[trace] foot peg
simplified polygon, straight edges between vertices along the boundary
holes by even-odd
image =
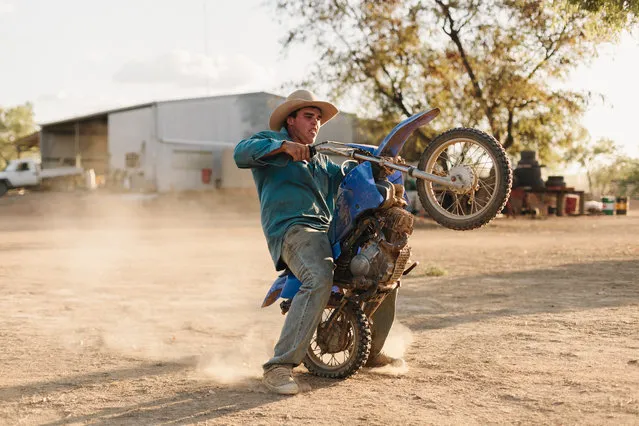
[[[419,265],[419,262],[417,261],[415,261],[402,273],[403,276],[408,275],[413,269]]]
[[[291,305],[292,299],[286,299],[280,303],[280,306],[282,315],[285,315],[289,310]]]

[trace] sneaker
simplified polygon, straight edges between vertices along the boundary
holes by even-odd
[[[285,395],[294,395],[299,392],[299,388],[292,376],[292,370],[291,366],[277,365],[270,368],[264,372],[263,381],[264,385],[270,390],[275,393]]]
[[[397,367],[402,367],[405,363],[403,359],[399,358],[394,358],[387,355],[383,353],[379,353],[378,355],[373,358],[369,358],[366,363],[364,367],[373,368],[377,368],[386,366]]]

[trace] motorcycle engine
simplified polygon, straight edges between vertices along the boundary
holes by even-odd
[[[407,243],[413,229],[413,215],[403,208],[403,204],[396,196],[395,201],[377,209],[370,215],[359,219],[358,223],[353,231],[344,241],[342,254],[336,262],[335,281],[340,283],[343,287],[366,290],[375,285],[382,290],[384,286],[393,285],[401,276],[405,269],[410,256],[410,248]]]

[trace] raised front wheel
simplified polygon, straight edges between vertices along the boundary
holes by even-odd
[[[428,146],[421,156],[418,166],[419,170],[443,177],[452,176],[458,182],[464,182],[463,187],[453,188],[421,179],[417,179],[417,189],[420,201],[427,212],[433,219],[445,227],[457,230],[469,230],[481,227],[492,220],[503,208],[508,199],[512,183],[512,172],[510,162],[502,146],[491,136],[478,130],[467,128],[456,128],[437,136]]]

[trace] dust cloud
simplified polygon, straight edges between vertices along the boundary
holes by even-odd
[[[21,277],[44,290],[44,299],[28,318],[34,328],[67,349],[78,352],[100,352],[118,354],[134,360],[165,361],[191,360],[196,378],[227,384],[262,376],[261,365],[271,357],[284,319],[277,304],[265,309],[260,308],[263,297],[276,276],[260,228],[257,200],[248,196],[232,202],[223,195],[210,195],[157,197],[114,194],[110,195],[39,194],[40,202],[25,203],[30,214],[42,217],[41,228],[33,231],[31,245],[39,250],[40,256],[31,263],[36,266],[20,271]],[[409,328],[395,323],[384,350],[391,356],[401,357],[412,339]],[[50,246],[39,246],[39,240],[46,240]],[[402,374],[396,368],[387,374]]]
[[[410,329],[396,320],[393,324],[388,337],[382,350],[389,356],[397,358],[402,358],[410,345],[413,341],[413,335]]]
[[[254,208],[239,209],[237,204],[228,209],[202,200],[159,200],[141,197],[93,197],[75,201],[78,209],[46,209],[47,233],[54,233],[56,243],[50,249],[55,255],[46,257],[46,268],[55,270],[55,274],[42,278],[48,292],[47,309],[41,314],[48,320],[39,322],[42,332],[57,340],[68,349],[79,351],[103,351],[141,360],[160,361],[195,359],[196,375],[222,383],[232,383],[262,375],[261,365],[272,356],[272,350],[284,319],[276,306],[266,309],[260,309],[261,301],[276,274],[272,267],[263,238],[255,229],[259,219]],[[261,264],[245,260],[259,257]]]
[[[404,359],[404,356],[407,350],[413,341],[413,334],[410,329],[396,320],[395,320],[382,350],[386,354],[394,358]],[[388,375],[403,375],[409,372],[409,368],[406,362],[402,362],[402,365],[398,366],[389,365],[371,370],[373,373]]]
[[[263,371],[261,365],[273,356],[273,348],[276,342],[275,338],[269,339],[264,337],[268,335],[277,337],[278,329],[274,335],[273,330],[268,330],[258,326],[253,326],[241,339],[231,342],[223,348],[216,348],[204,354],[198,363],[197,370],[206,376],[213,378],[216,382],[224,384],[236,383],[252,377],[261,377]]]

